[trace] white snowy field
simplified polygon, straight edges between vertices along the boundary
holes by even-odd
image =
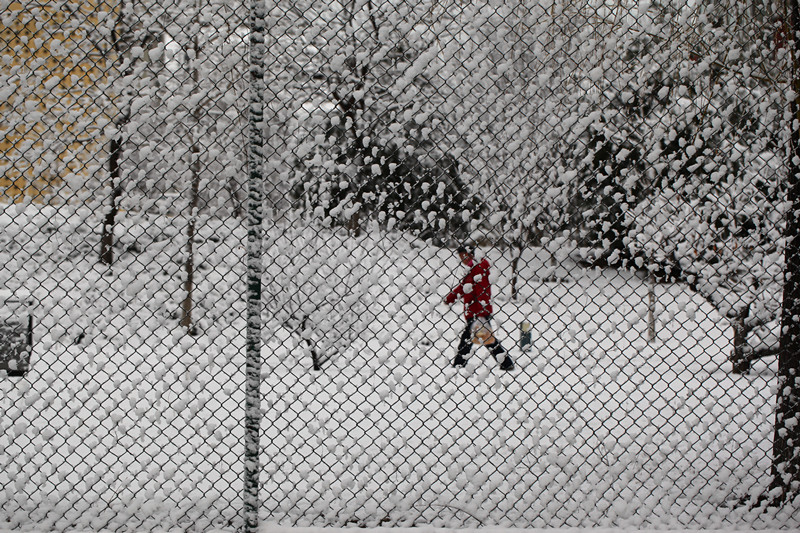
[[[775,388],[775,360],[765,359],[746,376],[730,374],[731,327],[700,297],[681,285],[656,286],[656,341],[647,340],[650,302],[647,284],[636,274],[579,269],[561,252],[555,273],[545,250],[529,250],[521,262],[519,298],[509,299],[511,252],[491,250],[498,336],[518,363],[517,371],[503,374],[485,350],[475,353],[464,370],[449,367],[463,322],[459,308],[439,303],[461,273],[455,254],[404,237],[373,234],[357,239],[323,232],[322,244],[298,249],[280,244],[292,231],[270,228],[267,242],[278,250],[265,255],[265,321],[262,380],[262,513],[264,521],[284,526],[439,527],[785,530],[800,527],[798,501],[775,510],[731,506],[733,500],[761,492],[769,481]],[[31,370],[25,378],[0,378],[0,524],[13,530],[227,530],[240,525],[244,348],[242,227],[208,219],[201,223],[196,253],[195,319],[201,333],[188,337],[177,324],[182,297],[182,221],[140,218],[120,224],[119,235],[127,250],[110,269],[96,265],[96,222],[90,214],[41,212],[30,208],[0,215],[0,281],[7,294],[31,294],[36,325]],[[358,329],[314,373],[308,348],[281,313],[299,293],[321,293],[328,299],[342,286],[365,307],[365,321],[339,316],[332,323]],[[516,345],[521,320],[533,323],[533,349],[523,352]],[[323,335],[347,336],[323,319],[306,334],[321,344]],[[299,260],[315,265],[313,275],[296,268],[292,284],[280,283],[282,273]]]

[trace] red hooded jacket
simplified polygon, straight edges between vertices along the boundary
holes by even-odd
[[[468,265],[470,269],[459,285],[449,293],[445,299],[446,303],[451,304],[455,302],[459,297],[463,299],[465,319],[469,319],[475,317],[487,317],[492,315],[492,307],[490,303],[491,297],[491,288],[489,280],[489,261],[485,258],[476,263],[474,260]]]

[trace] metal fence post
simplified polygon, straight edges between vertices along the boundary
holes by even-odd
[[[249,134],[248,167],[249,171],[247,213],[247,294],[246,371],[244,482],[243,504],[245,533],[254,533],[258,529],[260,453],[260,428],[262,417],[260,402],[261,360],[261,301],[263,193],[263,137],[262,130],[264,99],[264,80],[265,4],[263,0],[252,0],[250,6],[250,72],[248,128]]]

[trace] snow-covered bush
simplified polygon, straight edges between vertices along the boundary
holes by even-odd
[[[374,318],[371,308],[371,290],[377,283],[379,274],[372,251],[362,240],[344,238],[334,232],[311,226],[290,226],[272,230],[267,237],[264,262],[264,295],[266,314],[266,334],[271,335],[281,328],[289,330],[303,349],[315,369],[320,369],[324,362],[357,345],[361,337],[369,334],[368,327]]]

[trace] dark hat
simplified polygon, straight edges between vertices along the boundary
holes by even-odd
[[[457,251],[459,253],[466,253],[472,255],[474,255],[475,251],[475,246],[473,245],[467,244],[465,243],[458,246]]]

